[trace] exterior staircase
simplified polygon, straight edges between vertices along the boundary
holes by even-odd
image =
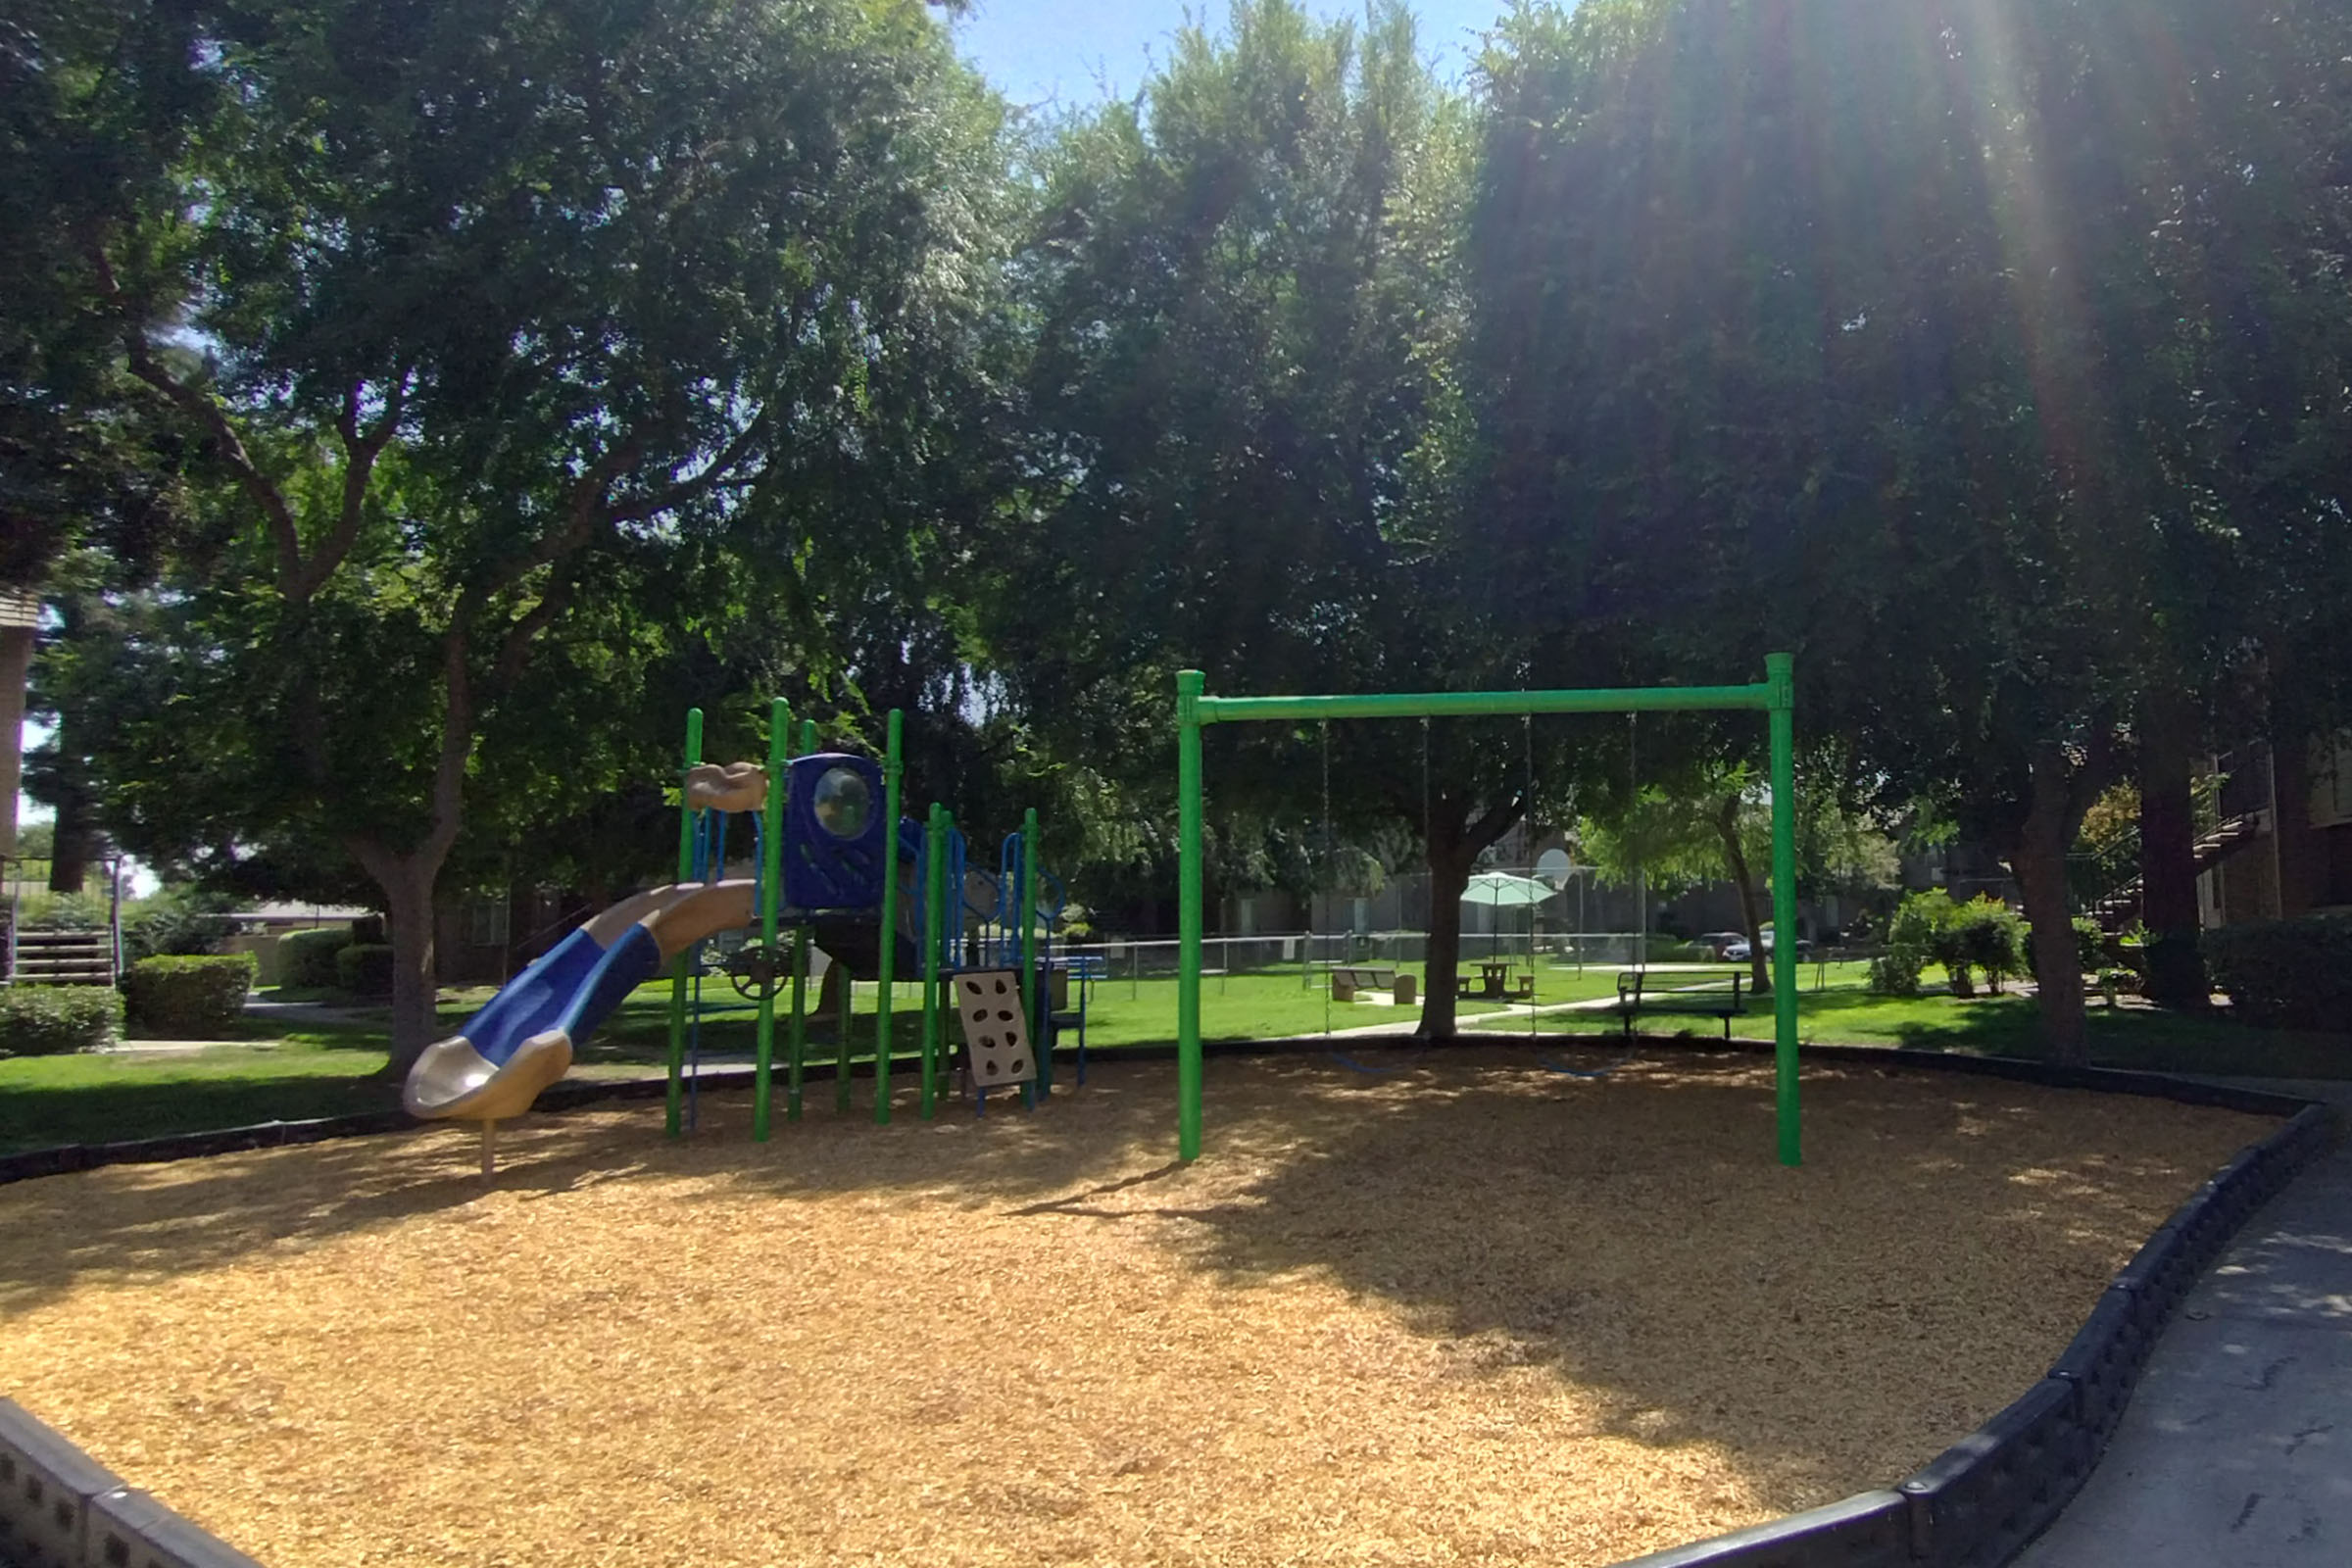
[[[2268,835],[2271,829],[2267,811],[2256,810],[2227,820],[2194,840],[2193,853],[2196,872],[2201,874],[2247,845]],[[2122,932],[2141,911],[2142,881],[2136,876],[2094,904],[2090,911],[2102,930],[2112,935]]]
[[[113,940],[106,930],[45,930],[18,929],[15,934],[11,982],[26,984],[112,986],[116,980]]]

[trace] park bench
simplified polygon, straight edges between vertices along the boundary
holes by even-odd
[[[1394,967],[1383,965],[1335,965],[1329,970],[1332,999],[1336,1002],[1352,1002],[1357,992],[1363,990],[1390,990],[1397,1004],[1408,1004],[1414,1000],[1415,984],[1412,975],[1399,976]]]
[[[1648,971],[1638,969],[1621,971],[1617,977],[1617,1006],[1630,1039],[1635,1018],[1642,1013],[1680,1013],[1721,1017],[1725,1039],[1729,1039],[1730,1021],[1740,1014],[1749,972],[1743,969]]]

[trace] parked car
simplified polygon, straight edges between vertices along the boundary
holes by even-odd
[[[1736,947],[1740,950],[1738,956],[1744,956],[1747,950],[1747,939],[1743,933],[1732,931],[1701,934],[1695,941],[1709,950],[1713,957],[1719,960],[1735,956],[1731,950]]]
[[[1751,956],[1752,949],[1744,936],[1735,935],[1730,943],[1724,946],[1718,955],[1721,959],[1729,961],[1746,961]],[[1810,960],[1814,945],[1808,940],[1800,938],[1796,945],[1796,956],[1801,960]],[[1773,933],[1769,926],[1763,933],[1763,945],[1767,956],[1774,951]]]

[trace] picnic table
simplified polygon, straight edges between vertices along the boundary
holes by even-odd
[[[1480,978],[1478,988],[1469,994],[1481,1000],[1508,1000],[1514,997],[1533,999],[1536,979],[1532,973],[1514,978],[1517,960],[1507,959],[1480,960],[1478,966]]]

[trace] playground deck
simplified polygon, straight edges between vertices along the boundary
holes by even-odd
[[[1313,1057],[1210,1062],[1206,1159],[1175,1166],[1166,1063],[1102,1065],[1085,1091],[1036,1113],[875,1125],[822,1110],[754,1146],[747,1096],[712,1096],[694,1141],[667,1144],[650,1105],[516,1123],[493,1187],[475,1180],[471,1139],[455,1129],[29,1182],[0,1192],[0,1386],[114,1468],[271,1566],[1113,1561],[1128,1564],[1606,1563],[1896,1480],[2037,1379],[2118,1265],[2200,1180],[2270,1123],[2177,1104],[1848,1067],[1807,1069],[1807,1166],[1774,1164],[1770,1064],[1721,1057],[1642,1059],[1605,1080],[1567,1080],[1501,1047],[1370,1079]]]

